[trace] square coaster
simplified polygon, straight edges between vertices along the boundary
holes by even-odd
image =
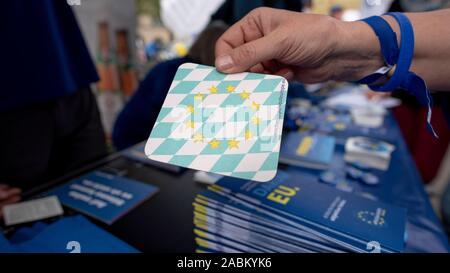
[[[219,72],[213,67],[191,63],[184,63],[178,69],[148,140],[145,149],[145,153],[150,159],[179,166],[240,178],[263,182],[269,181],[276,176],[288,84],[287,80],[279,76],[245,72],[234,74],[224,74]]]

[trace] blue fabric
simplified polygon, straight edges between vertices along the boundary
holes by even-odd
[[[179,58],[159,63],[147,74],[145,78],[140,84],[137,90],[127,103],[117,118],[114,127],[112,137],[115,147],[120,150],[124,149],[148,138],[154,123],[158,115],[171,84],[179,65],[187,62],[191,62],[191,58]]]
[[[397,38],[395,33],[386,21],[382,18],[378,16],[372,16],[361,20],[370,25],[378,38],[380,42],[380,46],[381,50],[385,63],[391,66],[397,63],[398,56],[399,50],[397,43]],[[369,84],[374,82],[380,78],[384,74],[372,74],[358,81],[357,83],[364,84]]]
[[[392,143],[396,146],[393,152],[389,169],[383,173],[383,171],[371,170],[380,180],[380,184],[376,186],[365,185],[359,182],[347,178],[349,186],[353,188],[355,194],[369,194],[382,201],[397,205],[407,209],[407,222],[406,224],[407,236],[405,252],[450,252],[450,245],[447,236],[443,230],[443,226],[437,217],[429,201],[428,196],[424,189],[423,182],[410,153],[408,149],[393,115],[389,113],[386,118],[381,129],[385,130],[387,134],[382,140],[386,140]],[[346,167],[347,165],[343,159],[345,152],[345,142],[346,138],[354,136],[352,132],[343,131],[337,138],[335,152],[329,170],[341,177],[345,177]],[[287,167],[288,172],[300,173],[305,180],[311,181],[311,183],[322,183],[318,181],[322,171],[298,167]]]
[[[400,50],[397,62],[397,66],[395,71],[392,77],[388,81],[388,82],[380,86],[372,85],[368,86],[373,89],[379,91],[390,91],[394,90],[399,87],[403,87],[407,90],[407,86],[402,85],[407,76],[412,60],[414,52],[414,34],[412,26],[406,16],[400,13],[388,13],[392,16],[398,21],[400,28],[401,33]],[[383,42],[381,39],[379,43]]]
[[[388,13],[388,14],[396,19],[400,27],[401,34],[400,53],[397,65],[397,69],[391,79],[399,78],[400,83],[400,87],[408,91],[416,97],[421,104],[428,107],[427,120],[427,129],[437,138],[437,134],[431,124],[432,108],[432,99],[428,89],[424,80],[413,72],[408,71],[412,62],[414,51],[414,32],[413,27],[407,16],[401,13],[396,12]]]
[[[395,64],[398,58],[398,53],[397,38],[395,33],[386,21],[382,17],[378,16],[372,16],[361,20],[371,26],[380,41],[380,45],[384,60],[386,61],[386,63],[391,65]]]
[[[17,230],[9,242],[0,234],[0,252],[29,253],[68,253],[71,251],[66,248],[68,242],[75,241],[79,243],[81,248],[81,253],[135,253],[139,252],[134,248],[93,224],[81,215],[66,217],[49,225],[39,222],[31,227]]]
[[[0,112],[6,111],[38,102],[43,102],[55,99],[70,94],[98,80],[98,76],[94,65],[91,59],[74,15],[66,1],[52,0],[30,1],[20,0],[2,1],[2,14],[0,18],[0,23],[2,38],[0,45],[0,51],[2,63],[2,70],[0,74],[0,80],[2,87],[0,94]]]
[[[431,124],[432,106],[432,100],[427,87],[425,81],[413,72],[409,71],[412,61],[414,53],[414,32],[413,27],[407,16],[401,13],[394,12],[387,14],[395,18],[400,27],[401,34],[400,49],[398,49],[396,36],[392,29],[382,17],[375,16],[362,20],[371,26],[379,39],[382,53],[386,63],[390,65],[397,64],[396,69],[392,77],[384,85],[369,85],[370,88],[377,91],[392,91],[400,87],[415,96],[420,103],[428,107],[427,124],[428,130],[436,137],[438,137]],[[377,74],[372,74],[357,82],[362,83],[368,83],[379,78]]]

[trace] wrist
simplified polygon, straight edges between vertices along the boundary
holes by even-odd
[[[359,80],[375,71],[385,65],[385,63],[382,55],[378,38],[370,26],[363,22],[359,21],[353,22],[339,22],[337,29],[337,45],[334,51],[334,56],[336,68],[337,71],[341,71],[343,73],[335,73],[335,80],[354,81]]]

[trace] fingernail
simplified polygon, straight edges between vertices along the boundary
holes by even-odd
[[[216,61],[216,68],[219,70],[223,71],[228,69],[232,67],[233,67],[233,61],[230,55],[223,55],[219,57],[218,57]]]

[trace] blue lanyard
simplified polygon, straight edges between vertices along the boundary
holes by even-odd
[[[401,35],[400,47],[398,47],[395,33],[386,21],[382,17],[376,16],[371,17],[361,20],[368,24],[375,32],[379,40],[382,54],[387,65],[391,66],[396,64],[396,68],[391,78],[384,85],[376,85],[370,84],[382,76],[382,73],[375,73],[364,78],[357,82],[368,84],[371,89],[378,91],[392,91],[398,88],[403,89],[415,96],[420,103],[428,107],[427,122],[427,127],[432,134],[437,138],[438,137],[431,124],[432,106],[432,99],[428,89],[424,80],[413,72],[409,71],[414,53],[414,33],[412,25],[407,16],[401,13],[394,12],[386,14],[392,16],[399,24]]]

